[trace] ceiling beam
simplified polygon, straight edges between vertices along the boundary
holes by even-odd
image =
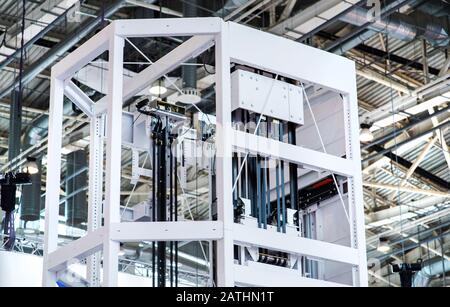
[[[420,177],[425,179],[430,182],[434,186],[438,187],[442,190],[447,191],[445,190],[450,190],[450,183],[443,179],[431,173],[420,167],[416,167],[414,173]],[[391,152],[387,152],[382,155],[389,158],[395,163],[400,165],[409,170],[413,165],[413,163]],[[375,145],[370,148],[378,152],[382,151],[384,148],[378,145]]]
[[[367,45],[362,44],[354,48],[357,50],[371,55],[383,59],[389,59],[389,61],[409,67],[419,71],[423,72],[425,66],[421,63],[405,58],[392,53],[389,53],[384,51]],[[432,67],[428,68],[430,74],[437,76],[440,72],[440,70]]]
[[[297,2],[297,0],[288,0],[284,9],[279,19],[281,21],[282,21],[288,18],[291,14]]]
[[[416,170],[425,158],[435,143],[438,139],[438,135],[437,134],[432,138],[430,139],[419,155],[413,163],[406,173],[404,178],[400,182],[399,186],[405,186],[405,185],[412,176]],[[396,194],[396,192],[392,192],[388,199],[393,200]]]
[[[403,186],[387,184],[373,182],[367,181],[363,181],[363,185],[369,187],[373,187],[373,188],[389,190],[399,192],[403,192],[416,194],[420,194],[428,196],[430,196],[445,197],[450,198],[450,193],[438,191],[413,188]]]

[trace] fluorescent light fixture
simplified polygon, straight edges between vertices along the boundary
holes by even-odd
[[[360,141],[363,143],[368,143],[373,141],[374,137],[373,133],[370,130],[370,125],[365,124],[361,124],[360,135]]]
[[[32,175],[35,174],[36,174],[39,172],[39,168],[36,162],[36,158],[32,157],[27,157],[27,161],[23,169],[23,171],[28,173]]]
[[[163,95],[167,92],[167,88],[161,85],[154,85],[156,86],[152,86],[149,90],[150,94],[155,95],[153,96],[158,96]]]
[[[384,253],[387,253],[391,249],[386,238],[380,238],[379,241],[377,249],[377,251]]]

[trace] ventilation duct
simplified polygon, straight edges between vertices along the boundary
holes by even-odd
[[[428,287],[433,279],[442,274],[450,271],[450,261],[446,259],[443,260],[441,257],[437,257],[430,260],[424,262],[421,270],[414,276],[413,285],[415,287]]]
[[[432,1],[426,1],[426,3],[418,7],[417,10],[421,11],[428,14],[438,17],[446,16],[450,16],[450,4],[449,2],[439,1],[434,1],[430,0]]]
[[[377,20],[370,25],[369,29],[379,32],[387,32],[390,36],[403,41],[411,41],[421,37],[428,41],[432,46],[448,46],[450,42],[449,33],[449,17],[435,17],[420,11],[416,11],[410,15],[406,15],[399,13],[395,13],[384,19]],[[359,7],[354,7],[356,8],[339,19],[342,21],[357,26],[361,26],[369,22],[370,15],[367,9]]]
[[[215,15],[220,17],[224,17],[228,15],[236,9],[247,3],[250,0],[228,0],[225,4],[223,8],[216,12]]]
[[[41,181],[42,169],[40,160],[36,160],[39,170],[40,171],[35,174],[30,175],[31,179],[31,184],[22,186],[22,192],[20,212],[20,219],[27,222],[39,220],[40,216],[41,209]]]
[[[25,221],[34,221],[38,220],[40,216],[40,211],[44,208],[40,206],[45,203],[41,200],[41,186],[42,166],[39,158],[37,162],[41,171],[31,176],[31,185],[24,185],[22,188],[21,209],[20,218]],[[25,150],[34,145],[35,145],[48,134],[48,115],[42,115],[37,118],[26,132],[24,138],[23,142]],[[65,99],[63,110],[64,114],[73,114],[72,104],[68,99]],[[59,212],[63,214],[63,211]]]
[[[87,169],[87,156],[84,150],[72,151],[67,155],[66,170],[66,211],[66,225],[78,227],[87,222],[88,209],[86,188],[87,184],[87,176],[86,171],[81,171]]]
[[[183,103],[188,104],[197,103],[201,101],[201,98],[198,92],[197,85],[197,67],[195,64],[197,63],[195,59],[192,59],[187,62],[187,65],[182,65],[182,87],[183,95],[179,96],[178,100]],[[197,17],[197,5],[196,0],[190,2],[192,3],[183,2],[183,13],[184,17]]]

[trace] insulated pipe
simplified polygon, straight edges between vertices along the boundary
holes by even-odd
[[[394,139],[399,136],[402,132],[406,131],[424,122],[436,117],[445,113],[450,112],[450,106],[445,108],[444,108],[432,114],[430,114],[414,122],[399,129],[397,129],[391,133],[388,134],[375,140],[368,144],[363,145],[361,148],[364,149],[368,149],[373,146],[382,143],[384,144]]]
[[[26,149],[34,145],[47,135],[48,131],[49,116],[47,114],[43,114],[37,118],[27,130],[24,139],[25,150]],[[72,102],[67,99],[64,99],[63,114],[67,114],[68,113],[73,112]]]
[[[446,46],[450,43],[449,34],[449,29],[448,18],[436,18],[428,14],[421,12],[415,12],[410,15],[406,15],[399,13],[394,13],[388,18],[375,20],[369,27],[371,30],[379,32],[385,32],[397,39],[405,41],[412,41],[419,37],[423,37],[431,44],[435,46]],[[343,21],[357,26],[361,26],[369,22],[369,14],[368,10],[360,7],[355,7],[355,9],[340,18]]]
[[[197,89],[197,65],[182,65],[182,85],[183,89]],[[183,2],[183,13],[184,17],[197,17],[197,0],[194,0],[189,2]],[[188,63],[194,64],[197,62],[193,59],[188,61]]]
[[[446,122],[444,122],[439,125],[432,128],[427,131],[422,132],[411,138],[396,144],[396,145],[390,147],[382,150],[362,160],[363,163],[371,160],[377,157],[386,153],[394,151],[398,148],[414,140],[424,136],[436,130],[441,129],[449,125],[450,121]]]
[[[352,35],[352,37],[339,44],[335,47],[331,48],[332,52],[341,55],[361,44],[370,38],[374,36],[377,32],[372,30],[367,30],[370,24],[366,21],[359,27],[362,27],[358,32]],[[386,18],[398,10],[398,8],[408,5],[414,6],[422,0],[396,0],[386,5],[381,11],[381,17]],[[343,21],[342,19],[346,14],[338,15],[337,19]]]
[[[105,9],[104,14],[80,26],[78,31],[69,35],[66,39],[53,48],[48,50],[47,54],[42,58],[30,66],[23,74],[22,81],[24,85],[34,78],[50,65],[56,61],[66,52],[71,48],[76,45],[79,41],[90,33],[107,18],[114,14],[118,10],[122,7],[126,0],[118,0],[111,6]],[[16,88],[20,80],[16,79],[13,83],[0,93],[0,98],[3,98]],[[154,2],[154,0],[149,2]]]
[[[439,275],[444,273],[450,271],[450,261],[444,259],[444,261],[441,257],[437,257],[427,261],[425,261],[423,265],[421,270],[414,276],[413,283],[413,287],[428,287],[432,279]]]
[[[219,17],[224,17],[228,15],[236,9],[237,9],[248,2],[250,1],[248,0],[229,0],[225,3],[224,7],[216,12],[215,15]],[[185,15],[185,17],[189,17],[187,16]]]
[[[428,0],[422,5],[417,8],[417,10],[421,11],[428,14],[439,17],[446,16],[450,16],[450,6],[449,2]]]

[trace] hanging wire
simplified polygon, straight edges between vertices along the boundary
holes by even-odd
[[[393,134],[394,146],[396,152],[399,148],[397,140],[397,137],[399,134],[397,127],[395,124],[395,115],[394,94],[394,90],[391,86],[389,91],[391,108],[393,124],[392,123],[393,129]],[[392,63],[391,58],[390,44],[389,37],[385,29],[385,43],[388,63]],[[400,226],[400,232],[403,236],[403,215],[402,208],[403,207],[399,206]],[[405,244],[403,239],[401,244],[402,252],[402,256],[403,262],[406,262]],[[398,182],[397,197],[397,205],[400,203],[401,199],[400,189],[401,181]],[[398,156],[395,156],[395,161],[398,165]],[[386,65],[386,74],[389,69]],[[391,85],[393,81],[391,79]]]
[[[307,94],[303,83],[300,83],[310,112],[315,127],[324,153],[327,153],[327,151],[319,128],[313,111]],[[347,220],[350,225],[350,217],[348,212],[345,206],[345,203],[339,186],[338,182],[334,173],[331,173],[334,183],[340,199],[341,204],[346,216]]]
[[[124,39],[140,54],[149,62],[149,64],[153,65],[155,63],[146,55],[133,43],[127,38]],[[179,95],[184,95],[183,91],[175,84],[175,82],[170,79],[167,74],[164,74],[163,77],[181,94]],[[210,125],[212,125],[212,123],[208,115],[209,114],[204,113],[196,104],[192,103],[190,103],[195,109],[206,117]]]

